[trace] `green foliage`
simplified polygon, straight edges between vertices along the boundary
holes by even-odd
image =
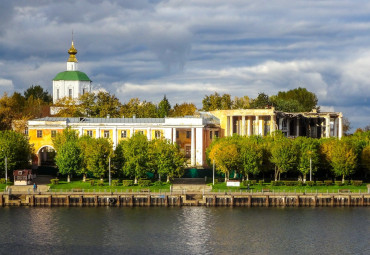
[[[118,186],[119,184],[119,180],[112,180],[112,186]]]
[[[302,186],[302,182],[300,181],[283,181],[284,185],[287,186]]]
[[[50,180],[52,185],[56,185],[59,184],[59,179],[52,179]]]
[[[149,187],[151,184],[151,180],[141,179],[139,180],[138,181],[138,186],[145,187]]]
[[[271,103],[268,95],[264,93],[259,93],[258,97],[256,98],[252,101],[251,108],[256,109],[263,109],[267,108],[271,106]]]
[[[97,183],[98,186],[104,186],[104,180],[99,180]]]
[[[326,186],[331,186],[333,183],[333,181],[331,180],[324,180],[325,187]]]
[[[314,174],[317,172],[319,163],[319,142],[317,139],[304,137],[297,137],[294,141],[298,150],[298,165],[297,167],[299,171],[303,174],[304,178],[305,179],[306,179],[306,175],[310,173],[310,160],[311,158],[312,172]]]
[[[5,184],[6,183],[6,179],[5,178],[1,178],[0,180],[0,184]]]
[[[129,118],[133,118],[131,117],[135,116],[138,118],[154,118],[158,117],[157,109],[156,105],[150,102],[146,102],[145,100],[141,102],[138,98],[131,98],[128,103],[122,105],[120,112],[122,117],[123,116]]]
[[[192,103],[183,103],[181,104],[175,104],[173,108],[170,112],[170,116],[173,117],[180,117],[189,116],[193,116],[196,110],[197,110],[196,106]]]
[[[247,137],[242,137],[238,139],[239,143],[238,142],[238,147],[240,160],[240,164],[239,169],[241,169],[241,173],[247,176],[250,174],[255,175],[259,174],[261,170],[262,166],[263,154],[262,147],[260,143],[260,137],[256,136],[251,136]]]
[[[293,169],[295,167],[297,159],[297,153],[295,145],[292,140],[289,139],[284,137],[277,137],[279,138],[275,139],[272,145],[271,150],[271,156],[270,161],[274,164],[275,164],[277,170],[275,173],[275,180],[277,180],[278,174],[286,172]]]
[[[90,180],[90,185],[93,186],[95,185],[95,180]]]
[[[134,184],[133,180],[123,180],[122,183],[123,186],[133,186]]]
[[[60,146],[55,158],[55,162],[61,174],[65,174],[70,175],[76,173],[81,167],[82,163],[81,152],[76,141],[70,140],[69,140]]]
[[[324,182],[322,181],[316,181],[315,185],[316,184],[318,186],[323,186],[324,184]]]
[[[271,186],[281,186],[285,183],[283,181],[271,181]]]
[[[259,179],[258,184],[262,186],[264,182],[264,180],[260,180]]]
[[[348,142],[340,140],[337,140],[335,147],[333,148],[331,160],[331,164],[333,168],[333,171],[336,176],[342,176],[344,182],[344,178],[355,172],[357,165],[357,156],[355,152],[355,147],[354,149],[353,145]]]
[[[153,184],[156,186],[164,186],[165,182],[164,184],[162,181],[155,181]]]
[[[103,138],[98,138],[96,139],[91,139],[91,140],[88,147],[87,146],[87,151],[85,153],[86,157],[84,160],[86,163],[86,169],[90,172],[92,172],[95,177],[102,177],[108,171],[109,159],[113,152],[112,151],[112,145],[110,141],[110,140]]]
[[[27,101],[30,97],[33,97],[35,99],[39,99],[46,103],[51,103],[52,101],[52,97],[50,93],[47,92],[49,91],[44,91],[44,90],[40,85],[36,85],[36,86],[33,85],[30,87],[25,91],[24,92],[24,96]]]
[[[306,181],[306,185],[311,187],[314,186],[315,182],[314,184],[314,181]]]
[[[345,184],[342,183],[342,181],[335,181],[335,185],[337,186],[341,186]]]
[[[169,116],[169,113],[171,109],[171,106],[168,100],[164,94],[164,97],[158,105],[158,117],[163,118]]]
[[[26,136],[22,134],[12,131],[0,131],[0,167],[1,175],[4,176],[5,170],[5,158],[7,158],[7,168],[8,172],[13,170],[25,168],[29,165],[29,160],[30,160],[33,149],[30,145]]]
[[[213,95],[205,96],[202,101],[203,106],[202,110],[204,111],[223,110],[230,109],[232,108],[232,104],[231,97],[229,94],[224,94],[221,96],[216,91]]]
[[[271,97],[271,101],[272,101],[276,109],[280,111],[297,112],[309,112],[317,108],[317,104],[318,100],[315,94],[311,92],[307,91],[307,89],[301,87],[285,92],[281,91],[275,96]]]

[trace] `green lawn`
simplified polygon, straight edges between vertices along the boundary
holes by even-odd
[[[359,186],[348,185],[340,186],[333,185],[331,186],[311,186],[313,187],[305,186],[271,186],[270,183],[267,183],[262,186],[260,185],[256,185],[250,186],[249,192],[261,192],[263,188],[265,190],[269,190],[273,192],[286,192],[293,193],[295,192],[300,193],[304,192],[309,193],[336,193],[340,190],[349,190],[353,193],[358,192],[364,193],[367,192],[367,188],[366,184]],[[214,185],[212,191],[216,192],[220,191],[221,192],[231,191],[236,192],[240,191],[244,192],[248,191],[247,187],[241,185],[241,187],[227,187],[225,183],[219,183]]]
[[[122,186],[122,182],[117,186],[109,186],[108,182],[105,180],[103,187],[96,184],[93,186],[91,186],[90,182],[83,182],[80,180],[76,180],[69,183],[65,181],[60,181],[58,185],[49,184],[51,192],[68,191],[74,190],[74,191],[78,190],[78,191],[82,190],[85,192],[115,192],[117,189],[117,192],[126,192],[146,190],[150,189],[151,192],[170,192],[170,184],[165,183],[162,185],[152,185],[148,187],[143,187],[135,185],[133,186]],[[95,181],[98,182],[98,180]]]
[[[5,186],[13,185],[13,183],[9,182],[6,184],[0,184],[0,189],[1,191],[5,189],[7,187]]]

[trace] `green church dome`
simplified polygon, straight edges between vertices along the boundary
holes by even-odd
[[[84,73],[79,71],[65,71],[57,74],[53,80],[55,81],[60,80],[78,81],[91,81],[88,76]]]

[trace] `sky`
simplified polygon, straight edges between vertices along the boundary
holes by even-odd
[[[370,125],[370,0],[317,0],[313,1],[281,0],[274,1],[268,0],[250,1],[244,0],[77,0],[52,1],[48,0],[0,0],[0,93],[22,92],[32,85],[40,85],[52,93],[52,80],[58,72],[66,71],[67,51],[71,44],[71,35],[74,30],[74,44],[78,52],[79,70],[85,72],[93,82],[93,89],[103,89],[115,95],[124,103],[134,97],[157,103],[166,95],[172,105],[176,103],[193,102],[200,109],[204,95],[229,93],[232,97],[246,95],[253,99],[261,92],[271,95],[299,87],[303,87],[317,95],[322,111],[341,111],[351,122],[352,130]]]

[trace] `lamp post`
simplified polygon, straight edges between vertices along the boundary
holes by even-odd
[[[109,186],[111,186],[111,159],[109,155]]]

